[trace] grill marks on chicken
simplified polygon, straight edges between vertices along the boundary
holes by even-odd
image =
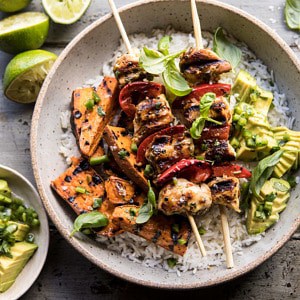
[[[170,183],[164,186],[161,190],[159,194],[158,207],[165,215],[182,214],[184,215],[189,214],[196,214],[203,210],[207,209],[211,206],[212,202],[211,192],[208,186],[204,183],[200,184],[195,184],[183,178],[178,178],[176,184]]]
[[[130,232],[158,245],[181,256],[185,254],[191,234],[191,230],[189,224],[184,218],[177,216],[168,217],[163,215],[155,215],[147,222],[143,224],[137,224],[136,220],[139,208],[134,205],[124,205],[116,208],[114,211],[112,220],[115,225],[119,226],[122,230]],[[181,239],[181,243],[177,242]]]
[[[189,132],[185,131],[183,133],[179,133],[172,135],[159,135],[155,136],[151,144],[147,148],[145,155],[146,158],[151,164],[155,169],[158,174],[162,173],[164,171],[180,160],[192,157],[194,153],[194,146],[192,138],[190,136]]]
[[[223,205],[236,211],[236,212],[240,212],[239,203],[240,192],[240,188],[239,179],[235,177],[219,177],[209,183],[208,186],[210,186],[213,203]]]
[[[134,126],[134,131],[133,142],[139,145],[144,138],[155,132],[170,126],[175,120],[168,102],[164,94],[162,94],[155,98],[147,98],[139,103],[136,107],[135,117],[133,122]]]
[[[115,76],[118,80],[120,86],[124,86],[129,83],[132,82],[137,81],[141,81],[144,79],[152,80],[153,76],[145,71],[144,69],[139,66],[139,56],[136,54],[124,54],[118,58],[115,65],[113,69]]]
[[[198,50],[193,48],[190,48],[185,52],[181,55],[180,60],[179,66],[182,73],[185,78],[189,83],[193,85],[212,82],[217,82],[220,74],[231,71],[231,67],[230,63],[225,60],[222,60],[216,53],[209,49],[202,49]]]

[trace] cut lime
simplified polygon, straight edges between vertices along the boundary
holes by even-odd
[[[28,6],[31,1],[32,0],[0,0],[0,11],[9,13],[18,11],[23,9]]]
[[[52,20],[56,23],[63,24],[70,24],[74,23],[80,19],[87,9],[91,2],[91,0],[42,0],[43,7]]]
[[[4,92],[7,98],[20,103],[31,103],[36,100],[39,92],[44,80],[57,57],[55,54],[44,50],[30,50],[17,55],[11,60],[7,66],[4,74],[3,83]]]
[[[6,52],[11,53],[18,53],[23,51],[28,50],[36,49],[42,46],[47,37],[49,28],[49,18],[44,13],[36,12],[26,12],[11,16],[0,21],[0,49]]]

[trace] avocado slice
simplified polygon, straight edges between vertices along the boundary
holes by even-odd
[[[11,249],[11,253],[13,257],[11,258],[4,256],[0,256],[0,292],[6,291],[14,282],[19,274],[35,251],[39,247],[33,243],[21,242],[17,242]]]
[[[29,233],[30,227],[26,224],[21,223],[17,222],[10,221],[9,220],[8,225],[14,224],[18,226],[18,227],[17,231],[13,233],[13,237],[14,236],[16,241],[23,241],[28,233]]]
[[[261,190],[258,198],[252,195],[250,207],[247,214],[246,226],[249,234],[258,234],[264,232],[276,222],[279,220],[279,213],[283,211],[286,207],[286,204],[290,196],[289,192],[291,187],[287,181],[282,179],[272,178],[265,182]]]
[[[7,181],[0,179],[0,203],[10,203],[12,202],[11,195],[11,191],[8,185]]]
[[[258,86],[256,86],[256,87],[252,93],[250,95],[250,101],[249,103],[254,107],[256,111],[266,116],[267,116],[269,110],[273,100],[273,93],[269,91],[267,91],[263,89]]]
[[[238,74],[235,80],[235,82],[232,88],[232,94],[238,94],[238,100],[241,102],[248,102],[250,98],[250,94],[252,93],[256,86],[256,81],[249,73],[244,70],[241,70]]]

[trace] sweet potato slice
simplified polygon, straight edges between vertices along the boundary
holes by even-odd
[[[109,146],[112,153],[117,163],[121,169],[124,174],[145,191],[147,192],[148,188],[147,181],[143,174],[143,172],[139,170],[136,164],[136,154],[131,151],[132,136],[129,133],[125,128],[111,126],[107,125],[105,128],[103,136],[105,140]]]
[[[93,206],[94,198],[103,198],[105,193],[104,184],[102,179],[90,166],[86,159],[82,159],[72,158],[72,165],[62,174],[58,178],[51,182],[51,186],[73,209],[78,215],[85,212],[91,211]]]
[[[118,83],[116,79],[112,77],[105,77],[97,89],[97,91],[90,87],[77,89],[73,92],[72,103],[72,109],[71,122],[73,125],[73,130],[76,137],[79,148],[83,156],[88,157],[92,156],[96,150],[101,138],[105,127],[113,116],[114,109],[116,109],[118,92]],[[98,96],[97,100],[98,102],[90,109],[86,108],[86,103],[91,99],[95,99],[94,92]]]
[[[134,205],[124,205],[115,208],[112,217],[112,222],[125,231],[127,231],[137,235],[166,249],[182,256],[183,256],[187,249],[187,245],[191,235],[191,230],[187,221],[182,216],[175,216],[167,217],[163,215],[158,215],[154,216],[147,222],[143,224],[136,224],[136,219],[138,215],[139,207]]]

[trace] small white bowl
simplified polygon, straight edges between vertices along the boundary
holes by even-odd
[[[33,284],[39,275],[44,265],[47,255],[49,243],[49,229],[47,216],[39,196],[33,185],[23,176],[19,173],[11,168],[0,165],[0,179],[3,179],[7,181],[13,193],[22,199],[26,206],[33,207],[39,216],[40,224],[39,228],[32,231],[35,236],[35,241],[39,247],[18,276],[14,284],[5,292],[0,294],[0,300],[5,300],[9,299],[12,300],[17,299],[23,295]]]

